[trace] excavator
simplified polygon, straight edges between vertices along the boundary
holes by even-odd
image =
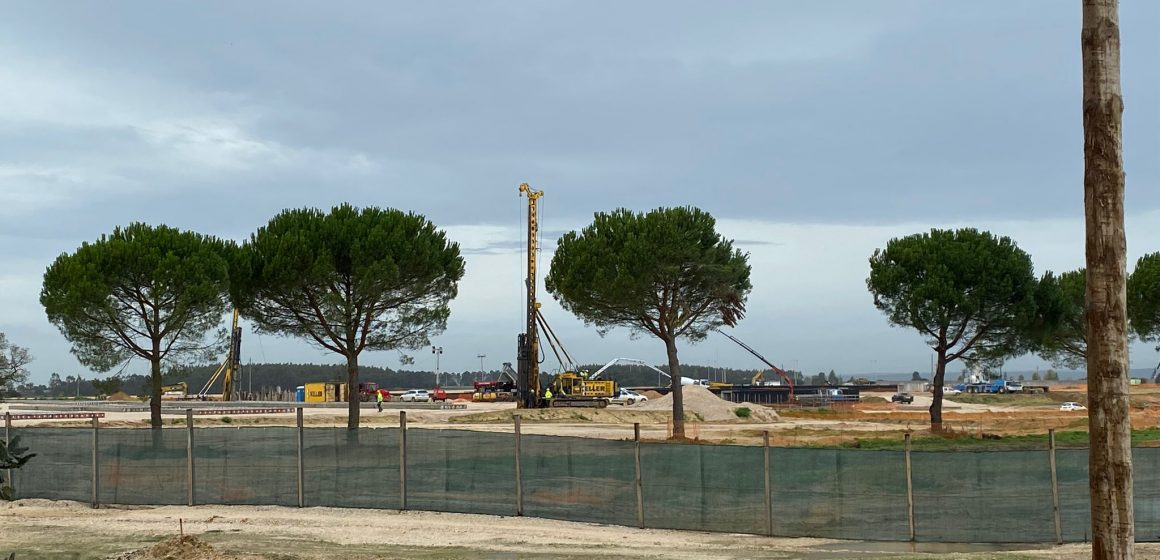
[[[586,374],[576,372],[575,363],[547,323],[540,311],[540,304],[536,299],[537,285],[538,223],[538,199],[543,196],[543,191],[533,189],[528,183],[519,185],[519,193],[528,199],[526,303],[526,331],[517,336],[517,408],[562,407],[606,407],[609,399],[616,395],[619,389],[615,381],[590,379]],[[541,387],[540,374],[540,331],[541,326],[547,336],[547,340],[560,363],[563,371],[555,376],[550,387],[551,399],[546,399]]]

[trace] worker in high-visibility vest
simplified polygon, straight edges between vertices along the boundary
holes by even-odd
[[[545,389],[544,396],[545,401],[547,401],[550,405],[550,402],[553,397],[550,387]]]
[[[378,412],[381,413],[382,411],[382,404],[384,400],[382,390],[378,390],[376,393],[376,401]]]

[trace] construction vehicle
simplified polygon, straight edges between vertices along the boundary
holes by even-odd
[[[526,182],[519,186],[519,194],[527,196],[528,202],[527,254],[526,299],[526,321],[525,332],[517,336],[517,382],[518,396],[517,407],[522,408],[538,408],[541,403],[541,391],[539,375],[539,343],[536,319],[539,305],[536,299],[536,276],[538,231],[537,202],[544,192],[532,189]]]
[[[511,367],[511,362],[504,362],[500,377],[507,377],[508,381],[498,379],[491,381],[473,382],[474,391],[471,399],[475,402],[508,402],[515,401],[518,395],[517,386],[517,374]]]
[[[196,397],[200,400],[219,400],[228,401],[232,400],[234,378],[240,371],[240,352],[242,331],[238,324],[239,320],[239,310],[233,309],[231,335],[228,353],[223,362],[198,393]],[[222,378],[222,392],[219,399],[209,394],[209,390],[219,378]]]
[[[179,382],[178,383],[167,385],[162,385],[161,390],[163,399],[183,399],[187,397],[188,393],[188,387],[186,382]]]
[[[776,374],[782,379],[789,388],[789,393],[791,397],[794,393],[794,387],[793,378],[784,370],[774,365],[755,350],[735,337],[722,331],[718,330],[717,332],[728,338],[749,352],[763,362]],[[764,376],[764,372],[758,372],[759,377],[755,375],[754,378],[760,381]]]
[[[590,379],[588,375],[576,372],[575,364],[540,312],[540,303],[536,300],[537,284],[538,224],[538,200],[544,193],[532,188],[526,183],[519,185],[519,194],[528,198],[526,304],[526,329],[517,338],[517,407],[522,408],[534,408],[548,406],[606,407],[609,399],[618,394],[619,387],[614,381]],[[552,397],[549,402],[545,402],[540,379],[540,327],[563,369],[554,379],[551,387]]]
[[[373,382],[360,382],[358,385],[358,393],[361,402],[376,402],[377,398],[376,394],[381,393],[384,401],[390,402],[391,398],[390,392],[386,389],[379,387],[377,383]]]

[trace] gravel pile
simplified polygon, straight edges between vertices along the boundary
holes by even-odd
[[[778,415],[772,410],[761,405],[746,403],[733,403],[720,398],[707,389],[701,386],[690,385],[682,387],[683,404],[686,416],[695,416],[706,422],[741,421],[747,421],[759,423],[769,423],[781,421]],[[651,399],[634,407],[639,410],[672,410],[672,396],[669,394],[655,400]],[[747,408],[750,412],[748,418],[740,418],[735,411],[740,408]]]

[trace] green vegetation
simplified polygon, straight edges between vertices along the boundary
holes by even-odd
[[[746,418],[750,417],[751,413],[750,409],[746,407],[741,407],[733,410],[737,417],[742,418]]]
[[[1143,256],[1139,259],[1127,282],[1127,305],[1130,327],[1137,336],[1146,341],[1160,342],[1160,251]]]
[[[0,474],[9,469],[20,469],[32,458],[37,454],[27,454],[28,449],[19,446],[20,436],[13,436],[10,443],[0,439]],[[9,500],[13,499],[12,489],[0,475],[0,500]]]
[[[920,435],[912,436],[912,449],[918,451],[990,451],[1013,450],[1039,450],[1048,448],[1048,434],[1042,434],[1011,436],[1001,436],[984,433],[981,439],[972,434]],[[835,445],[812,444],[807,447],[826,448],[853,448],[877,450],[902,450],[904,446],[903,438],[895,436],[890,437],[858,439]],[[1058,448],[1086,448],[1089,443],[1089,434],[1085,431],[1056,431],[1056,444]],[[1160,427],[1132,430],[1132,445],[1142,447],[1160,447]]]
[[[1053,393],[1026,394],[968,394],[964,393],[950,397],[953,402],[967,404],[981,404],[1019,407],[1024,406],[1045,406],[1055,405],[1061,402],[1073,401],[1082,402],[1082,399],[1072,398],[1074,394]]]
[[[932,384],[935,388],[930,414],[931,428],[938,431],[942,423],[942,392],[947,364],[956,360],[986,364],[1025,351],[1027,328],[1034,319],[1036,282],[1030,257],[1009,238],[970,228],[954,230],[938,230],[891,239],[884,249],[876,249],[870,259],[870,273],[866,283],[874,298],[874,305],[886,315],[891,325],[916,330],[937,354],[937,364]]]
[[[603,334],[616,327],[628,328],[635,334],[652,334],[666,345],[673,399],[674,438],[684,437],[684,419],[677,340],[700,341],[716,328],[735,325],[744,315],[746,300],[751,289],[749,257],[716,231],[714,217],[698,208],[676,207],[637,213],[624,209],[595,215],[593,223],[579,232],[571,231],[560,238],[546,281],[546,289],[566,309]]]
[[[149,362],[151,369],[151,426],[162,427],[160,407],[163,364],[207,363],[221,352],[227,333],[218,328],[228,307],[232,243],[174,228],[136,223],[117,229],[94,242],[85,243],[72,254],[61,254],[45,271],[40,299],[48,318],[72,344],[72,352],[82,364],[105,373],[137,357]]]
[[[430,336],[444,331],[450,312],[449,303],[456,295],[466,267],[457,245],[424,216],[393,209],[357,208],[344,204],[326,213],[316,209],[285,210],[251,236],[242,248],[234,294],[245,316],[253,321],[258,332],[295,337],[345,357],[347,385],[354,391],[360,382],[358,358],[364,350],[407,350],[427,346]],[[348,429],[357,430],[359,422],[359,399],[351,399],[348,411]]]

